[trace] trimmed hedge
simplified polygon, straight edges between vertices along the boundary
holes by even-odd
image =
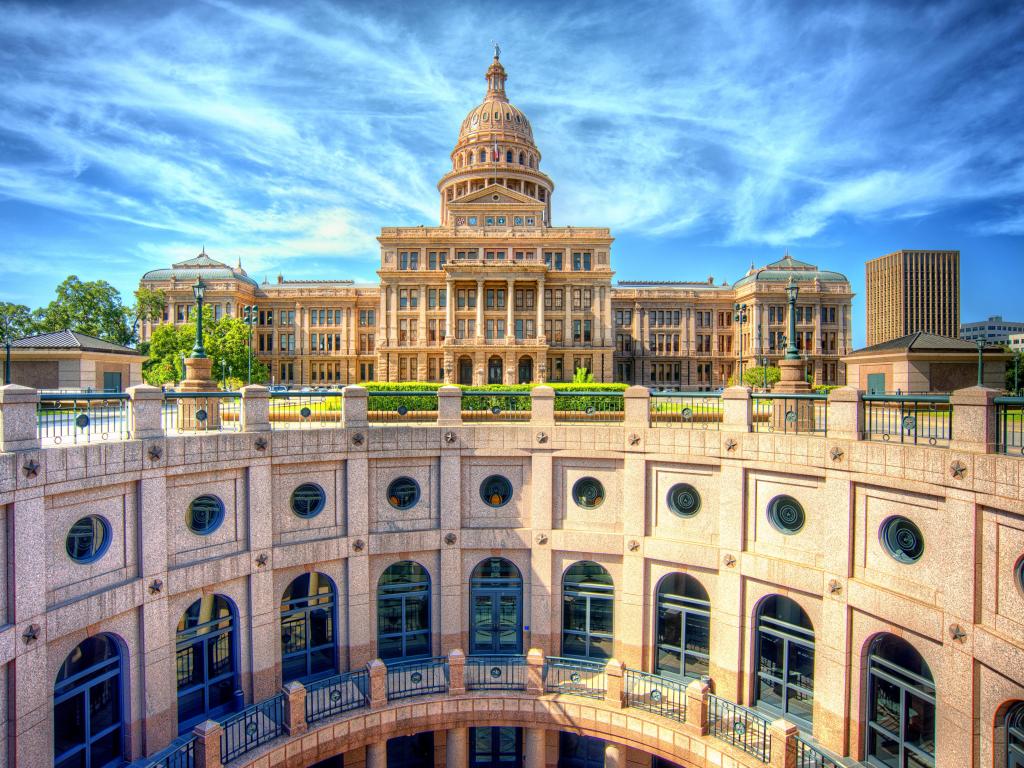
[[[368,382],[360,384],[369,392],[368,411],[394,411],[402,404],[411,411],[433,411],[437,409],[437,399],[436,392],[443,384],[435,382]],[[626,390],[628,385],[620,383],[602,383],[580,384],[568,382],[548,384],[556,391],[555,409],[562,411],[584,411],[591,405],[599,411],[621,411],[623,407],[621,397],[616,396]],[[489,385],[457,385],[464,391],[494,393],[489,396],[463,396],[462,409],[468,411],[484,411],[498,408],[502,411],[531,411],[531,397],[523,396],[539,384]],[[608,393],[608,397],[569,396],[578,392]],[[423,392],[423,396],[387,396],[391,392]],[[516,396],[507,396],[514,393],[523,393]]]

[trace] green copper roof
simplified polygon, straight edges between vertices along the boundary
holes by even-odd
[[[848,283],[847,278],[841,273],[817,269],[816,265],[794,259],[787,253],[783,258],[759,269],[752,268],[746,275],[735,282],[733,287],[739,287],[756,282],[788,282],[792,277],[798,282],[817,280],[821,282],[835,282]]]

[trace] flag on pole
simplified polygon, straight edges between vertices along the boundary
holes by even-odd
[[[498,146],[495,140],[493,147],[493,161],[498,163],[499,159],[499,155]]]

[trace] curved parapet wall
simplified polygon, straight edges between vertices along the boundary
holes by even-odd
[[[521,575],[521,630],[516,653],[564,654],[583,643],[606,649],[629,670],[659,671],[659,587],[673,574],[686,574],[706,593],[706,671],[720,700],[767,709],[759,631],[780,614],[794,627],[792,643],[811,638],[810,690],[800,729],[827,751],[863,760],[870,729],[868,676],[887,662],[883,650],[905,642],[933,681],[936,767],[1005,766],[1004,716],[1024,697],[1024,460],[986,452],[989,402],[966,399],[948,447],[861,440],[862,404],[843,393],[830,400],[827,435],[751,432],[752,406],[746,392],[726,391],[717,421],[660,423],[639,393],[628,393],[617,421],[564,423],[535,395],[529,422],[465,423],[442,394],[438,424],[367,424],[364,395],[347,398],[343,427],[268,429],[266,397],[253,396],[238,426],[251,431],[165,437],[141,397],[131,433],[141,439],[69,447],[42,447],[32,439],[24,417],[32,397],[6,388],[0,397],[0,684],[13,706],[0,709],[7,740],[0,740],[0,763],[14,766],[53,764],[55,707],[75,684],[75,667],[65,663],[89,637],[106,649],[103,674],[116,674],[124,714],[121,754],[132,760],[161,751],[179,735],[178,681],[188,632],[226,631],[236,669],[217,719],[254,702],[272,701],[296,657],[282,646],[282,599],[298,577],[317,573],[318,599],[329,600],[334,629],[332,670],[360,670],[395,644],[394,635],[377,637],[379,603],[390,582],[389,567],[412,562],[420,567],[429,623],[425,634],[403,633],[398,641],[441,657],[458,648],[472,655],[471,573],[490,557],[507,559]],[[520,725],[551,729],[568,725],[685,764],[701,764],[662,745],[671,733],[720,747],[714,735],[628,708],[616,716],[643,720],[658,739],[634,743],[605,720],[605,701],[501,693],[501,700],[532,708]],[[611,632],[563,627],[563,603],[594,583],[611,602]],[[304,752],[316,724],[259,748],[273,750],[301,738]],[[381,712],[428,705],[429,700],[387,701]],[[462,711],[450,727],[495,722]],[[467,712],[478,712],[481,693],[465,694]],[[406,730],[421,710],[392,716]],[[573,565],[583,563],[587,579],[565,579]],[[332,754],[349,750],[335,728]]]

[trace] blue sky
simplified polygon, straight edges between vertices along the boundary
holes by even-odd
[[[620,279],[734,279],[784,252],[848,274],[855,288],[855,343],[863,342],[863,261],[899,248],[959,248],[962,252],[962,318],[1000,313],[1024,321],[1024,5],[1017,3],[727,2],[392,3],[374,2],[93,2],[0,4],[0,298],[39,306],[66,274],[108,279],[128,296],[144,270],[194,255],[204,243],[211,256],[243,264],[253,276],[375,278],[380,226],[437,223],[437,187],[463,116],[482,98],[492,38],[501,42],[510,98],[531,118],[545,170],[555,181],[554,224],[613,227],[613,265]]]

